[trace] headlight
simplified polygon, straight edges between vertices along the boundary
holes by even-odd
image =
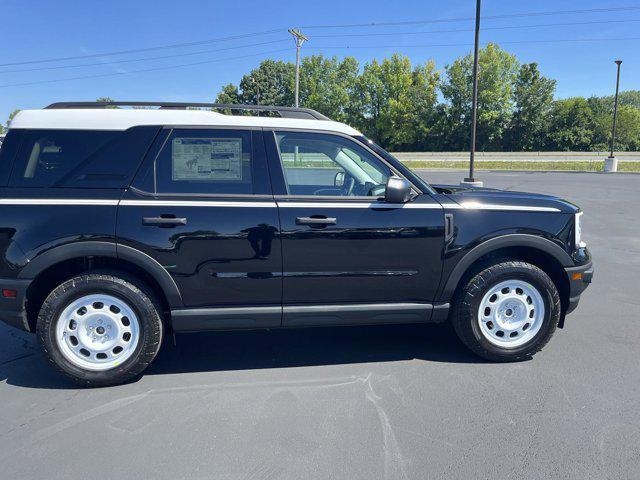
[[[577,249],[586,247],[586,244],[581,239],[581,218],[583,214],[582,211],[575,214],[574,225],[575,246]]]

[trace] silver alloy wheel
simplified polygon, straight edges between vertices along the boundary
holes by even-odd
[[[527,282],[513,279],[501,282],[490,289],[484,296],[480,304],[478,314],[478,320],[481,332],[488,341],[497,346],[504,348],[513,348],[523,345],[535,337],[542,325],[545,314],[545,306],[541,293],[532,285]]]
[[[117,367],[132,356],[139,341],[140,333],[140,326],[138,318],[132,308],[124,301],[114,296],[103,294],[91,294],[79,298],[66,307],[57,320],[56,327],[56,342],[64,357],[73,364],[84,369],[94,371],[102,371]]]

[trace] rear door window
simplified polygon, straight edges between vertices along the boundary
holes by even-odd
[[[156,193],[161,194],[214,195],[249,195],[270,193],[263,153],[259,155],[252,139],[256,133],[248,130],[216,129],[174,129],[168,137],[156,160],[155,168],[156,182]]]

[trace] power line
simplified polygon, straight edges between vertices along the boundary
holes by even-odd
[[[291,50],[287,48],[285,49],[281,49],[262,52],[258,53],[239,56],[216,59],[169,66],[150,68],[102,74],[80,76],[30,82],[8,84],[0,85],[0,88],[14,87],[19,86],[27,86],[40,84],[55,83],[76,80],[86,79],[107,77],[147,72],[174,69],[217,62],[228,61],[244,58],[260,56],[288,51]]]
[[[363,49],[386,48],[413,48],[436,47],[469,46],[475,45],[472,43],[448,43],[444,44],[433,44],[393,45],[356,45],[352,46],[348,45],[344,46],[322,46],[308,47],[315,50],[320,49]],[[640,37],[626,37],[624,38],[594,38],[572,39],[529,40],[517,41],[501,41],[500,44],[517,44],[540,43],[557,43],[580,42],[614,41],[631,41],[640,40]]]
[[[563,10],[535,12],[526,12],[510,14],[482,16],[485,19],[497,19],[540,16],[545,16],[578,14],[616,12],[635,11],[640,10],[640,7],[613,7],[611,8],[583,9],[577,10]],[[392,22],[375,22],[352,24],[312,25],[300,27],[307,29],[338,28],[351,28],[366,27],[389,26],[395,26],[436,23],[451,23],[474,20],[474,17],[461,17],[459,18],[452,18],[423,20]]]
[[[283,29],[273,29],[237,35],[190,42],[171,44],[157,46],[91,54],[28,60],[17,62],[1,63],[0,67],[45,63],[49,63],[90,58],[94,58],[162,50],[187,47],[264,35],[287,31]],[[606,8],[533,12],[526,12],[511,14],[487,16],[484,19],[495,19],[542,16],[614,12],[639,11],[640,7],[612,7]],[[466,21],[472,21],[473,17],[455,18],[396,22],[375,22],[356,24],[316,25],[301,27],[310,29],[329,28],[366,27],[385,26],[396,26],[416,24],[443,23]]]
[[[118,55],[144,52],[187,47],[201,45],[211,43],[240,39],[254,36],[265,35],[285,31],[285,29],[274,29],[237,35],[184,43],[173,44],[151,47],[100,53],[84,55],[62,57],[24,61],[7,63],[0,64],[0,67],[44,63],[48,63],[89,58],[93,58]]]
[[[391,32],[374,33],[374,32],[350,34],[334,34],[314,35],[314,38],[335,38],[358,37],[385,36],[413,35],[437,33],[457,33],[474,31],[474,29],[450,29],[448,30],[440,30]],[[640,19],[628,19],[626,20],[611,20],[599,21],[577,22],[550,23],[544,24],[522,25],[516,25],[492,27],[484,27],[482,31],[491,30],[500,30],[513,29],[532,28],[562,26],[569,26],[624,23],[640,22]]]
[[[93,58],[167,49],[179,48],[270,34],[283,31],[278,29],[263,31],[199,41],[84,55],[52,58],[0,64],[0,67],[57,62],[75,59]],[[1,88],[60,82],[82,79],[105,77],[171,69],[262,55],[285,51],[285,49],[271,51],[234,57],[128,71],[45,80],[0,85]],[[179,57],[283,42],[287,40],[275,40],[247,45],[179,54],[76,65],[68,65],[4,71],[0,73],[11,73],[118,64]],[[484,18],[491,19],[593,13],[618,12],[640,10],[640,7],[613,7],[608,8],[535,12],[526,12],[511,14],[487,16]],[[451,18],[445,19],[397,22],[386,22],[359,24],[325,25],[307,26],[303,28],[330,28],[382,26],[453,22],[472,20],[474,18]],[[447,43],[445,44],[344,46],[336,46],[314,47],[314,49],[324,49],[409,48],[469,46],[469,43]],[[505,44],[550,43],[640,40],[640,36],[626,38],[593,38],[515,41],[499,42]],[[484,30],[492,30],[560,26],[636,22],[640,20],[631,19],[629,20],[614,20],[514,26],[490,27]],[[399,35],[395,33],[384,33],[321,35],[315,35],[320,38]],[[413,32],[403,32],[410,35],[421,34],[471,31],[467,29]]]
[[[53,66],[26,69],[8,70],[0,71],[0,74],[27,72],[50,70],[55,70],[71,68],[77,68],[95,66],[107,66],[116,64],[129,63],[171,58],[190,56],[244,48],[260,46],[278,43],[282,43],[290,41],[286,39],[270,41],[224,48],[203,50],[199,51],[159,56],[122,60],[71,65]]]
[[[290,50],[288,48],[280,49],[245,55],[175,65],[102,74],[80,76],[30,82],[8,84],[0,85],[1,88],[63,82],[76,80],[107,77],[155,71],[167,70],[218,62],[227,61],[284,52]],[[307,47],[315,50],[336,49],[362,49],[385,48],[414,48],[437,47],[468,46],[472,46],[474,43],[449,43],[445,44],[425,44],[403,45],[379,45],[357,46],[323,46]],[[635,41],[640,40],[640,37],[626,37],[622,38],[593,38],[571,39],[531,40],[499,42],[503,44],[554,43],[581,42],[614,41]]]
[[[284,39],[223,48],[203,50],[198,51],[168,55],[121,60],[70,65],[53,66],[0,71],[0,74],[31,72],[36,71],[59,70],[70,68],[78,68],[96,66],[106,66],[125,63],[134,63],[153,60],[173,58],[225,51],[244,48],[253,47],[286,42],[288,40]],[[640,19],[629,19],[627,20],[613,20],[581,22],[570,22],[543,24],[512,26],[488,27],[482,30],[497,30],[531,28],[562,26],[585,25],[623,23],[640,22]],[[396,32],[386,32],[382,33],[342,34],[335,34],[315,35],[314,38],[336,38],[359,37],[382,36],[398,36]],[[436,33],[453,33],[474,31],[472,29],[452,29],[448,30],[439,30],[408,32],[402,32],[402,35],[414,35]]]

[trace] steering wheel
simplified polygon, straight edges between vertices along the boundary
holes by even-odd
[[[367,193],[367,196],[371,196],[378,197],[384,196],[385,191],[386,189],[386,185],[382,184],[377,184],[370,187]]]
[[[352,196],[356,185],[356,182],[354,178],[349,175],[347,175],[345,179],[344,190],[344,196]]]
[[[346,176],[344,184],[340,187],[324,187],[314,191],[313,195],[319,196],[326,195],[333,196],[352,196],[356,185],[356,181],[351,176]],[[337,195],[336,192],[340,193]]]

